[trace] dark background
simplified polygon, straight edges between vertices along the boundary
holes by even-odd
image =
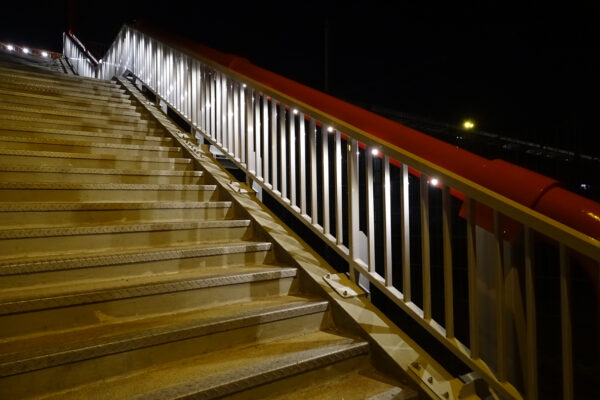
[[[336,7],[321,3],[248,3],[241,7],[231,3],[177,2],[105,1],[92,4],[73,1],[54,1],[3,6],[0,12],[0,41],[10,42],[61,51],[61,32],[70,27],[77,36],[100,57],[124,22],[136,19],[145,19],[222,51],[241,55],[259,65],[318,89],[324,90],[324,49],[325,25],[329,25],[329,93],[364,106],[384,107],[458,125],[467,118],[474,119],[477,129],[597,156],[600,152],[595,144],[600,58],[598,51],[599,6],[591,3],[578,9],[546,9],[541,6],[500,7],[491,2],[484,6],[453,8],[401,5],[383,7],[364,2]]]

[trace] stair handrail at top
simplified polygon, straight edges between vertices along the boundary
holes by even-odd
[[[124,25],[99,65],[99,77],[107,79],[130,72],[244,171],[349,262],[352,278],[357,271],[389,297],[470,367],[481,374],[499,393],[512,398],[523,398],[502,373],[495,374],[478,353],[478,340],[472,336],[470,346],[459,343],[450,328],[451,320],[444,327],[431,318],[431,312],[419,309],[410,300],[410,279],[403,279],[402,292],[392,285],[391,258],[385,260],[385,277],[375,272],[372,197],[373,192],[372,157],[382,157],[386,192],[384,196],[385,245],[390,254],[389,165],[401,166],[403,187],[408,188],[408,170],[421,177],[421,190],[428,185],[427,177],[437,178],[444,195],[443,217],[446,221],[450,208],[447,198],[451,192],[465,199],[467,226],[473,228],[475,223],[485,222],[475,214],[476,204],[483,204],[493,217],[491,229],[495,234],[495,243],[500,248],[507,237],[502,231],[503,226],[509,231],[510,219],[523,226],[526,242],[531,242],[532,230],[560,243],[561,273],[568,269],[567,252],[573,251],[589,258],[597,268],[600,261],[600,204],[561,190],[556,181],[500,160],[487,160],[359,108],[260,68],[241,58],[225,54],[140,24],[134,26]],[[336,212],[334,216],[335,237],[329,225],[329,213],[318,210],[316,145],[318,128],[323,139],[333,135],[336,159],[332,161],[335,166]],[[300,199],[296,201],[296,173],[290,175],[291,184],[287,187],[287,171],[282,171],[281,188],[277,178],[279,163],[276,156],[269,158],[269,154],[278,152],[277,127],[294,135],[298,130],[300,161],[308,161],[305,143],[308,138],[312,186],[308,187],[304,173],[300,174]],[[366,260],[361,259],[355,233],[358,229],[358,154],[362,146],[367,160],[367,245],[369,253]],[[342,138],[348,142],[348,215],[342,217],[341,178]],[[575,213],[562,205],[558,212],[542,214],[531,207],[545,203],[544,196],[573,202],[578,208]],[[328,180],[328,139],[321,142],[323,181]],[[530,367],[527,385],[527,398],[535,398],[537,373]],[[569,356],[564,356],[563,369],[565,381],[572,383],[572,367]],[[560,308],[568,320],[568,287],[560,293],[566,297]],[[401,275],[410,277],[410,262],[403,261]],[[510,191],[514,185],[531,185],[534,189]],[[349,236],[346,246],[342,233],[343,223],[347,223]],[[571,346],[569,334],[564,334],[563,347],[567,349]],[[581,214],[585,215],[568,226],[563,222]],[[572,386],[565,385],[565,398],[571,398]],[[476,244],[471,234],[468,244],[470,253]],[[534,261],[526,250],[527,269]],[[307,207],[307,191],[311,194],[311,212]],[[407,200],[402,203],[403,212],[409,213]],[[263,147],[254,144],[261,134]],[[447,250],[444,245],[444,259],[448,261]],[[527,281],[526,290],[534,283]],[[298,117],[298,127],[292,127]],[[281,158],[286,153],[282,145]],[[290,161],[290,169],[297,167]]]

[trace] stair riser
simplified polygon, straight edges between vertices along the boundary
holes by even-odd
[[[8,141],[4,141],[0,140],[0,149],[25,150],[59,152],[78,153],[89,154],[110,155],[132,157],[137,156],[163,158],[176,158],[182,156],[182,152],[171,150],[164,151],[156,150],[132,149],[127,149],[107,147],[101,147],[43,143],[18,142]]]
[[[75,183],[116,183],[139,184],[203,184],[203,177],[199,176],[178,176],[156,175],[131,175],[109,174],[64,173],[22,172],[0,171],[0,181],[11,182],[52,182]]]
[[[116,144],[129,144],[155,146],[173,146],[173,141],[166,138],[161,138],[154,136],[143,137],[139,136],[135,137],[134,136],[116,137],[104,136],[99,133],[73,132],[72,134],[61,130],[52,131],[47,129],[36,131],[32,128],[31,130],[8,130],[0,129],[0,137],[11,137],[38,138],[44,140],[65,140],[85,142],[98,142]]]
[[[117,277],[134,277],[146,274],[172,273],[183,272],[203,268],[228,267],[240,265],[259,265],[272,262],[274,256],[271,251],[252,251],[227,254],[222,254],[185,258],[156,260],[151,262],[142,262],[75,269],[41,272],[28,274],[0,276],[0,289],[12,289],[32,285],[45,285],[55,283],[59,284],[71,280],[95,279],[99,280]]]
[[[74,112],[97,113],[104,116],[112,116],[119,117],[123,116],[138,117],[141,115],[133,105],[129,108],[119,107],[117,108],[108,106],[90,105],[78,105],[74,103],[65,103],[39,98],[19,96],[17,95],[6,95],[0,93],[0,102],[9,105],[29,107],[39,107],[60,112]]]
[[[16,97],[24,99],[32,99],[50,102],[63,103],[67,106],[86,107],[86,108],[109,109],[118,112],[122,110],[137,110],[138,106],[129,102],[125,103],[121,102],[112,102],[103,100],[87,99],[83,99],[77,98],[73,99],[47,94],[24,93],[16,89],[4,88],[0,87],[0,95],[7,96]]]
[[[70,99],[91,99],[124,103],[128,104],[131,102],[126,95],[101,92],[96,94],[92,92],[83,92],[75,90],[72,90],[58,86],[35,84],[29,84],[23,85],[0,82],[0,88],[16,90],[26,93],[49,95],[57,96]]]
[[[142,123],[133,124],[119,123],[107,123],[91,119],[90,120],[70,118],[48,118],[37,115],[16,115],[13,113],[4,113],[0,112],[0,124],[6,129],[11,129],[11,127],[20,125],[29,128],[44,128],[59,129],[78,130],[88,132],[96,132],[101,133],[103,132],[115,134],[131,134],[141,136],[162,134],[161,130]]]
[[[136,297],[131,297],[118,300],[92,303],[65,307],[49,308],[44,310],[4,315],[0,316],[0,338],[6,338],[34,333],[39,333],[67,329],[81,328],[118,319],[136,319],[150,316],[182,312],[200,308],[213,307],[220,304],[253,299],[259,297],[263,297],[290,294],[296,292],[296,282],[293,277],[221,286]]]
[[[45,211],[0,212],[0,226],[25,228],[29,225],[73,226],[79,224],[87,224],[124,222],[157,221],[179,220],[192,221],[207,219],[225,219],[233,217],[233,209],[228,207],[209,207],[205,208],[174,208],[107,210],[93,210]]]
[[[126,115],[114,113],[104,113],[98,110],[92,108],[85,110],[76,110],[60,109],[37,105],[32,105],[8,103],[0,104],[0,110],[3,114],[16,113],[16,115],[21,115],[25,114],[37,117],[56,119],[57,118],[70,118],[90,120],[92,121],[110,123],[131,123],[146,122],[156,127],[156,124],[152,121],[145,121],[140,114]]]
[[[42,165],[79,168],[97,168],[120,169],[147,170],[176,170],[181,171],[193,169],[191,163],[159,162],[163,160],[157,160],[156,162],[144,161],[109,159],[66,158],[60,157],[46,157],[0,154],[0,163],[7,164],[30,166],[38,166]]]
[[[227,400],[244,400],[265,399],[288,393],[292,393],[304,389],[310,385],[316,385],[349,373],[356,370],[363,369],[371,363],[368,355],[362,355],[340,361],[336,363],[323,367],[282,379],[227,396]],[[355,399],[353,398],[343,397],[340,399]]]
[[[175,361],[181,358],[198,355],[228,347],[250,343],[256,340],[267,340],[307,332],[313,332],[319,329],[327,320],[326,313],[316,313],[309,315],[253,326],[208,335],[193,339],[178,341],[162,345],[149,347],[142,349],[59,366],[8,377],[0,380],[0,395],[7,395],[15,399],[43,394],[48,391],[56,391],[83,384],[100,379],[107,379],[113,376],[138,370],[164,362]],[[39,387],[33,382],[45,382],[44,387]]]
[[[10,190],[0,189],[0,202],[19,202],[23,201],[36,202],[61,202],[92,201],[96,202],[109,201],[204,201],[219,201],[217,192],[208,190],[112,190]]]
[[[183,243],[223,240],[236,240],[251,239],[253,230],[249,227],[232,227],[222,228],[213,228],[172,230],[145,232],[111,233],[84,235],[11,239],[0,239],[0,256],[21,256],[31,255],[37,253],[94,249],[118,249],[151,246],[155,244],[166,246]]]
[[[9,84],[15,84],[28,86],[53,87],[59,86],[62,89],[80,93],[92,94],[115,95],[124,95],[125,91],[115,86],[112,87],[103,85],[92,85],[88,83],[72,82],[61,80],[57,80],[33,77],[26,75],[7,73],[0,71],[0,83]]]

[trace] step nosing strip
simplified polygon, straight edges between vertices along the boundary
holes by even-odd
[[[38,151],[32,150],[13,150],[0,148],[0,155],[13,156],[21,156],[42,157],[55,158],[78,159],[90,159],[94,160],[118,162],[118,161],[135,162],[164,163],[177,163],[190,164],[192,160],[185,158],[160,158],[143,156],[139,157],[129,157],[121,155],[117,156],[113,155],[101,154],[74,153],[64,152]]]
[[[159,191],[163,190],[170,191],[184,191],[188,190],[201,191],[212,191],[216,190],[216,185],[200,184],[139,184],[117,183],[80,183],[58,182],[34,182],[30,183],[24,182],[0,182],[0,189],[13,190],[17,190],[21,189],[26,190],[113,190],[144,190]]]
[[[189,230],[221,228],[237,228],[250,226],[251,220],[205,220],[207,221],[191,222],[187,221],[179,222],[163,222],[128,224],[119,224],[76,227],[66,227],[46,228],[16,229],[0,230],[0,240],[30,238],[56,237],[61,236],[93,235],[121,233],[155,232],[164,231]]]
[[[7,172],[25,172],[48,173],[92,174],[103,175],[161,176],[188,177],[203,177],[203,171],[190,171],[168,170],[147,170],[125,169],[93,168],[84,168],[82,167],[72,168],[48,165],[35,166],[21,165],[12,165],[0,164],[0,171]]]
[[[182,148],[177,147],[157,146],[113,143],[86,141],[75,141],[55,139],[47,139],[32,137],[20,137],[0,136],[0,142],[9,143],[17,143],[38,144],[60,146],[107,148],[121,150],[134,150],[179,152]]]
[[[155,249],[138,250],[133,252],[126,252],[114,254],[102,254],[91,256],[76,256],[51,259],[19,261],[10,261],[0,266],[0,275],[15,275],[25,273],[45,272],[61,270],[79,269],[106,266],[170,260],[185,258],[207,257],[217,255],[221,255],[252,252],[269,251],[272,245],[268,242],[238,243],[215,243],[200,247],[193,247],[155,250]]]
[[[70,348],[66,346],[58,347],[49,352],[41,350],[29,353],[10,354],[0,359],[0,376],[6,376],[84,360],[161,344],[233,330],[327,311],[329,304],[327,300],[315,301],[297,301],[231,315],[225,318],[215,317],[197,321],[175,323],[171,325],[162,325],[147,329],[136,335],[132,332],[105,338],[79,343],[78,347]]]
[[[339,362],[368,353],[369,347],[368,342],[354,342],[327,346],[303,351],[259,363],[212,376],[201,378],[191,382],[184,382],[135,397],[135,399],[154,400],[159,400],[167,398],[180,400],[195,399],[211,399],[229,395],[294,375],[324,367]]]
[[[273,268],[265,270],[243,272],[232,274],[219,274],[196,278],[184,278],[174,279],[170,281],[141,283],[115,288],[92,290],[44,298],[22,299],[17,299],[0,303],[0,315],[56,308],[102,302],[115,301],[123,299],[158,295],[163,294],[239,284],[295,277],[297,272],[295,268]]]
[[[228,208],[232,206],[232,201],[208,201],[204,202],[168,201],[150,201],[146,202],[100,202],[96,203],[92,202],[71,202],[49,203],[29,203],[25,202],[11,203],[4,203],[0,202],[0,212],[45,211],[99,211],[153,209],[199,209]]]

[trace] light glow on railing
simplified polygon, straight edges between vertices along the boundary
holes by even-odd
[[[293,109],[293,114],[296,115],[298,114],[298,110],[297,109]]]
[[[332,133],[334,129],[333,128],[333,127],[329,126],[327,129],[327,131],[331,133],[331,131]]]
[[[10,45],[7,45],[6,47],[8,51],[12,51],[14,50],[14,46]]]
[[[378,156],[379,154],[379,150],[377,149],[372,149],[371,153],[372,153],[373,156]]]
[[[433,186],[437,186],[439,184],[439,180],[436,178],[431,178],[430,183]]]
[[[31,51],[27,48],[23,48],[22,51],[24,54],[29,54],[30,52]]]
[[[42,51],[41,53],[42,57],[46,58],[47,56],[48,58],[48,53],[46,51]]]

